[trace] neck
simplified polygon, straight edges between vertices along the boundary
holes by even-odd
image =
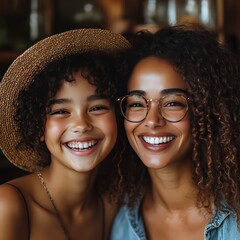
[[[73,219],[79,218],[79,213],[83,216],[91,216],[91,220],[96,218],[96,212],[100,217],[99,221],[102,223],[101,230],[101,235],[102,235],[101,239],[104,239],[105,219],[104,209],[104,205],[101,196],[96,197],[95,195],[91,194],[84,194],[84,197],[80,196],[75,197],[74,201],[68,201],[68,199],[72,199],[73,194],[77,194],[70,191],[71,195],[68,195],[69,193],[64,192],[64,188],[63,186],[58,189],[58,187],[54,188],[55,191],[53,191],[51,192],[49,187],[41,172],[38,172],[37,175],[39,179],[49,201],[47,205],[51,207],[51,211],[53,211],[55,215],[58,220],[61,227],[66,238],[66,239],[71,240],[71,234],[69,230],[70,228],[64,219],[68,218],[70,222],[72,218]],[[58,185],[60,181],[57,182],[52,179],[52,183],[50,177],[49,170],[45,170],[45,176],[49,176],[49,183],[53,184],[53,181]],[[60,196],[57,192],[57,189],[62,191]],[[59,196],[57,204],[56,202],[56,198],[54,198]],[[65,197],[63,196],[67,196],[67,202]],[[71,186],[70,189],[74,189]],[[55,196],[53,196],[53,192],[54,192]],[[78,202],[75,201],[78,200]]]
[[[156,206],[161,206],[170,212],[175,211],[179,211],[184,210],[190,208],[196,207],[197,195],[197,190],[192,181],[191,177],[191,170],[190,166],[180,167],[182,168],[177,167],[177,170],[173,168],[164,169],[158,170],[153,169],[149,169],[149,173],[152,181],[152,186],[146,195],[146,201],[150,202]]]
[[[58,206],[59,210],[63,209],[67,212],[71,212],[75,210],[82,211],[91,205],[96,203],[99,199],[96,195],[98,194],[95,186],[94,186],[97,170],[91,172],[85,173],[74,172],[71,170],[67,171],[65,168],[62,172],[56,170],[50,167],[42,171],[42,175],[53,198],[58,202]]]

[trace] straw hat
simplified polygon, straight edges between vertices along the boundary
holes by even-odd
[[[15,112],[14,103],[20,90],[25,88],[29,85],[36,75],[40,73],[49,63],[69,55],[87,52],[89,51],[116,52],[129,48],[130,46],[129,42],[122,36],[107,30],[97,29],[78,29],[76,30],[72,30],[51,36],[40,41],[28,49],[13,62],[5,74],[0,84],[0,148],[9,161],[20,168],[31,172],[39,170],[39,168],[36,161],[40,159],[35,152],[27,150],[17,150],[16,147],[19,141],[19,136],[15,122],[13,117]]]

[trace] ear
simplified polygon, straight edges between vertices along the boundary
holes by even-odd
[[[43,142],[44,142],[45,138],[44,139],[44,135],[40,137],[40,141]]]

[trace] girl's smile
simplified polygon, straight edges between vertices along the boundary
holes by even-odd
[[[62,85],[53,100],[51,100],[50,111],[47,117],[45,129],[45,141],[50,152],[51,153],[52,161],[60,162],[78,171],[88,171],[94,169],[109,153],[115,144],[117,136],[117,125],[115,119],[115,114],[113,106],[107,97],[96,94],[96,87],[88,83],[88,81],[82,77],[81,72],[76,72],[74,75],[75,81],[70,83],[65,81],[62,82]]]

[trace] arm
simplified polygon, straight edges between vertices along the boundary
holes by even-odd
[[[28,218],[25,203],[23,198],[16,188],[15,190],[13,186],[6,184],[0,185],[0,240],[26,240],[29,238],[28,233]]]

